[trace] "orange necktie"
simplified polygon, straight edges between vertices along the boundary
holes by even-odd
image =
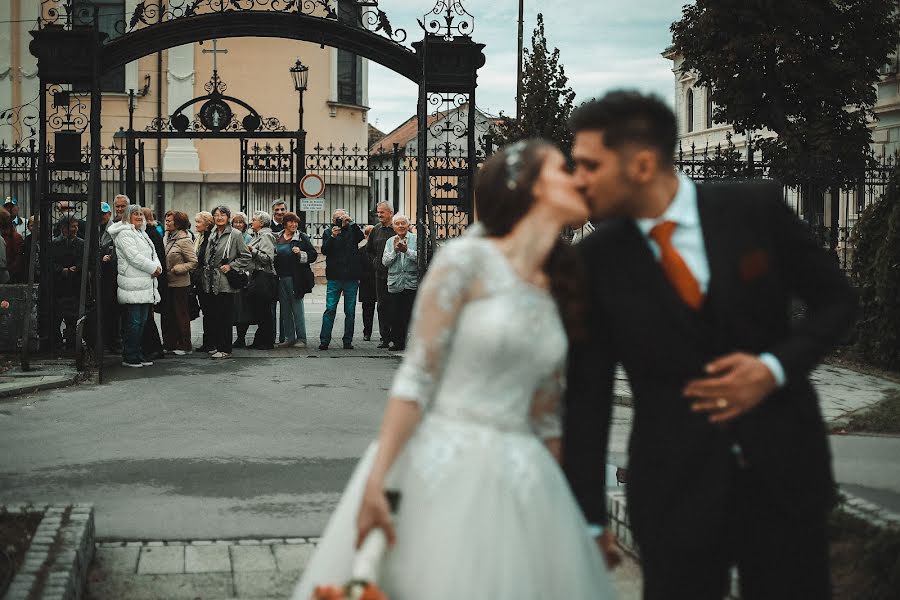
[[[654,226],[649,233],[650,237],[659,245],[661,251],[660,264],[666,276],[680,298],[689,306],[695,310],[699,310],[703,303],[704,296],[698,283],[681,256],[672,244],[672,236],[677,225],[671,221],[665,221]]]

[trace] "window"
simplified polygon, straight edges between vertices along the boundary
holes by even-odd
[[[358,105],[362,105],[362,62],[361,58],[352,53],[342,49],[338,49],[337,62],[337,102]],[[353,27],[361,27],[360,7],[352,2],[341,0],[338,6],[338,18],[340,22]]]
[[[687,92],[686,99],[686,105],[687,129],[686,127],[687,132],[692,132],[694,129],[694,93],[692,88],[689,88]]]
[[[712,90],[707,88],[706,97],[706,128],[708,129],[714,126],[713,114],[714,110],[714,104],[712,96]]]
[[[362,105],[362,69],[361,58],[350,52],[338,48],[337,65],[337,90],[338,94],[337,101],[343,103],[358,105]]]
[[[121,35],[117,28],[121,28],[126,24],[125,9],[125,0],[75,0],[74,7],[76,15],[85,15],[85,20],[89,22],[93,17],[93,7],[97,8],[99,16],[99,23],[101,32],[107,34],[107,41]],[[101,77],[101,92],[107,92],[122,93],[126,92],[125,85],[126,78],[124,64],[105,73]],[[81,92],[89,91],[89,89],[74,89]]]

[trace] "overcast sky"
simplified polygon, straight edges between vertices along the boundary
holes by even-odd
[[[659,55],[671,42],[669,25],[680,17],[684,0],[525,0],[524,44],[529,47],[538,12],[543,13],[548,46],[559,48],[569,82],[576,94],[576,103],[618,87],[628,87],[656,93],[672,104],[674,85],[670,62]],[[515,114],[515,103],[518,0],[463,0],[464,7],[475,17],[474,41],[485,44],[486,65],[479,71],[476,105],[490,114]],[[370,123],[388,133],[415,113],[417,89],[413,83],[374,63],[370,63],[369,84]],[[395,28],[405,28],[408,35],[406,45],[423,37],[416,19],[432,9],[435,0],[380,0],[379,5],[387,14]]]

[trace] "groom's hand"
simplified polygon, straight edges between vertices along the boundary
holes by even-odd
[[[602,534],[595,538],[595,540],[607,566],[607,568],[611,570],[618,566],[622,561],[622,553],[615,536],[612,532],[605,530]]]
[[[755,355],[744,353],[733,353],[717,359],[706,366],[707,378],[691,380],[683,390],[685,396],[696,400],[692,405],[692,411],[710,413],[710,423],[723,423],[734,419],[752,410],[764,400],[777,386],[776,381],[769,367]]]

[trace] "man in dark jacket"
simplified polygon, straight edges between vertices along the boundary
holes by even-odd
[[[76,344],[75,335],[81,277],[81,265],[83,260],[84,242],[79,236],[79,220],[73,215],[66,215],[59,223],[60,235],[52,240],[50,247],[51,267],[53,274],[53,290],[54,304],[53,333],[59,341],[59,329],[61,322],[65,322],[65,333],[64,344],[67,349],[74,349]]]
[[[382,261],[386,241],[396,234],[392,226],[393,210],[392,205],[387,202],[380,202],[377,206],[377,215],[379,222],[369,234],[369,240],[365,248],[368,257],[374,268],[375,274],[377,309],[381,342],[378,348],[387,348],[391,337],[391,299],[387,287],[387,270]]]
[[[323,232],[322,254],[327,257],[326,270],[327,285],[326,304],[320,336],[320,350],[327,350],[331,341],[332,331],[341,294],[344,294],[344,307],[345,319],[344,332],[342,340],[344,349],[353,349],[352,343],[355,320],[355,308],[361,274],[361,261],[358,245],[365,237],[362,230],[345,210],[339,209],[333,213],[331,230]]]

